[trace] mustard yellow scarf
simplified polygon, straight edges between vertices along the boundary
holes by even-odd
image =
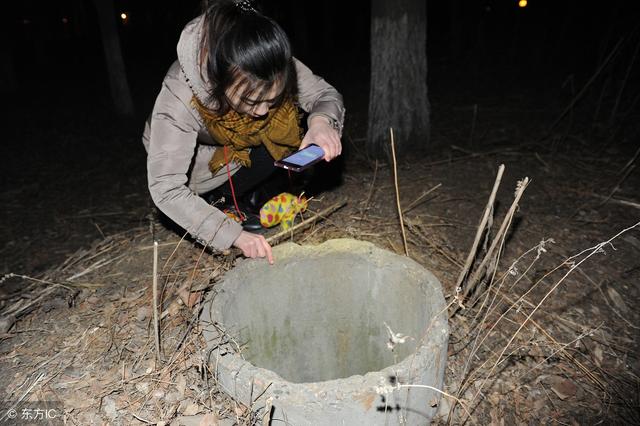
[[[214,174],[228,162],[233,161],[245,167],[250,167],[249,148],[263,145],[274,159],[279,160],[301,145],[302,133],[298,109],[292,100],[285,101],[281,106],[271,109],[265,119],[257,120],[232,110],[221,116],[206,108],[194,95],[192,103],[199,113],[212,138],[218,143],[230,148],[225,155],[224,149],[217,149],[209,162],[209,168]]]

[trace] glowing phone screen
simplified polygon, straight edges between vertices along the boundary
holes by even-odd
[[[302,167],[324,156],[324,151],[319,146],[311,145],[299,151],[282,160],[295,165]]]

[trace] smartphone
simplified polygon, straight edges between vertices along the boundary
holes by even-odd
[[[322,160],[325,154],[322,148],[316,145],[312,144],[274,163],[275,166],[294,171],[299,172]]]

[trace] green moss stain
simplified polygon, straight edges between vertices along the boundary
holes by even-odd
[[[245,358],[250,362],[259,367],[270,369],[286,378],[287,376],[296,371],[296,366],[300,364],[298,359],[305,348],[298,347],[299,340],[296,336],[295,325],[288,316],[280,326],[273,326],[266,329],[266,323],[254,324],[249,332],[247,332],[246,338],[250,343],[250,349],[245,354]]]

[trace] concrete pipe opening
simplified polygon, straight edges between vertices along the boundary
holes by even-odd
[[[361,241],[342,239],[328,241],[318,246],[281,245],[275,248],[276,264],[272,266],[263,261],[243,261],[225,276],[214,295],[206,301],[202,316],[204,334],[211,352],[209,359],[224,392],[257,410],[271,409],[272,420],[283,420],[293,424],[329,424],[357,422],[372,424],[423,424],[434,416],[440,395],[421,385],[442,388],[448,333],[445,306],[440,284],[432,274],[413,261]]]

